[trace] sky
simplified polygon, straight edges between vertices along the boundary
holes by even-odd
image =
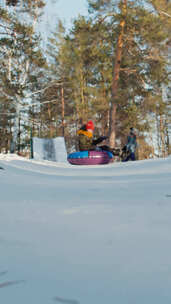
[[[62,20],[65,27],[67,31],[71,29],[72,27],[72,23],[73,19],[77,18],[79,14],[87,16],[88,14],[87,5],[87,1],[85,0],[46,0],[46,5],[44,9],[44,12],[40,26],[38,28],[43,38],[43,47],[47,48],[46,47],[47,42],[48,38],[55,28],[59,19]]]
[[[124,304],[171,304],[171,187],[171,157],[164,159],[154,159],[123,163],[115,162],[107,165],[89,166],[73,166],[66,162],[53,162],[40,159],[36,160],[25,159],[16,155],[0,154],[0,165],[5,169],[0,171],[1,178],[0,215],[0,302],[6,304],[54,304],[107,304],[111,303]]]
[[[82,15],[86,15],[88,14],[87,7],[87,1],[85,0],[45,0],[47,1],[47,5],[45,9],[45,12],[44,21],[49,27],[53,27],[56,21],[56,19],[60,18],[64,23],[67,29],[70,28],[73,19],[77,17],[79,14]]]
[[[47,32],[51,29],[53,29],[54,25],[56,24],[56,20],[59,18],[63,20],[67,29],[71,26],[72,20],[72,19],[76,18],[79,14],[83,15],[87,15],[88,14],[87,5],[87,0],[45,0],[46,4],[45,9],[44,8],[45,13],[42,18],[43,19],[42,21],[43,25],[42,26],[44,31]],[[5,6],[6,0],[0,0],[0,4],[3,8]]]

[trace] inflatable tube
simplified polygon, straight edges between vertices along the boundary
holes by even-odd
[[[70,153],[67,158],[69,163],[75,165],[92,165],[107,164],[112,161],[113,157],[113,155],[111,152],[107,151],[80,151],[78,152]]]

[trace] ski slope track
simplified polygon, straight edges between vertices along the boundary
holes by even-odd
[[[171,164],[171,158],[149,160],[93,166],[73,166],[68,163],[29,160],[15,155],[6,155],[0,154],[0,165],[5,169],[0,171],[0,271],[0,304],[46,304],[55,303],[78,304],[108,304],[112,303],[121,304],[171,304]]]

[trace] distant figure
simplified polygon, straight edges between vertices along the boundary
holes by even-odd
[[[136,135],[134,128],[131,127],[130,130],[130,132],[127,138],[127,142],[125,146],[123,147],[122,152],[122,161],[126,161],[130,160],[135,161],[136,159],[135,154],[137,146]]]

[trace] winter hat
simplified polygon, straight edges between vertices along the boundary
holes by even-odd
[[[87,131],[89,129],[94,130],[94,125],[93,120],[92,122],[91,120],[87,122],[86,127]]]

